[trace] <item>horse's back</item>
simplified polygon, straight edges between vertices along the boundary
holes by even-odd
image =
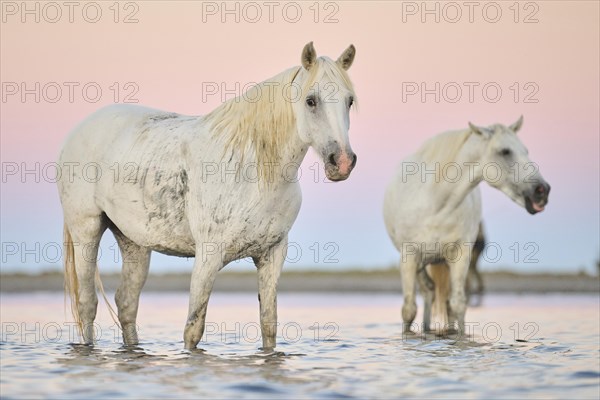
[[[108,148],[114,149],[120,141],[130,139],[142,133],[145,125],[150,120],[155,120],[178,117],[180,115],[142,106],[126,104],[115,104],[100,109],[89,116],[74,128],[64,144],[60,161],[103,161],[95,158],[101,157]]]
[[[148,146],[147,140],[139,140],[144,133],[151,129],[153,120],[172,118],[179,115],[141,106],[125,104],[117,104],[102,108],[88,116],[72,130],[63,146],[59,159],[59,163],[70,179],[60,179],[58,188],[61,193],[74,188],[80,192],[97,192],[97,186],[108,183],[107,175],[111,175],[116,178],[120,177],[120,171],[126,164],[133,163],[139,166],[140,154],[156,151]]]

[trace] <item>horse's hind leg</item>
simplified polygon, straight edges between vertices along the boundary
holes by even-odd
[[[450,280],[448,267],[445,262],[431,264],[428,268],[433,285],[434,289],[433,293],[433,304],[431,309],[433,325],[438,333],[443,333],[446,331],[448,323],[448,316],[447,305],[450,289]]]
[[[407,333],[411,332],[411,326],[416,316],[417,311],[416,298],[416,287],[417,269],[418,263],[415,255],[407,254],[402,254],[402,257],[400,265],[402,284],[403,296],[404,300],[402,309],[403,325],[403,331]]]
[[[483,285],[483,281],[480,273],[477,267],[477,259],[480,253],[474,250],[471,256],[471,260],[465,284],[465,290],[467,299],[467,303],[476,306],[482,305],[481,304],[484,288]]]
[[[478,261],[480,257],[481,253],[481,249],[477,248],[472,251],[469,270],[469,274],[475,278],[476,284],[476,289],[474,293],[482,297],[484,291],[484,287],[483,280],[478,268]]]
[[[76,289],[75,298],[71,301],[76,301],[77,305],[76,318],[80,323],[84,343],[89,344],[93,343],[95,336],[94,326],[93,323],[96,316],[98,299],[96,293],[95,276],[97,268],[97,259],[99,244],[102,235],[106,228],[106,220],[104,214],[93,216],[86,216],[84,217],[79,215],[75,218],[66,218],[67,225],[73,244],[74,250],[74,254]]]
[[[138,340],[137,327],[136,323],[140,294],[147,278],[150,260],[151,250],[147,248],[138,245],[126,237],[113,225],[110,228],[116,238],[123,260],[123,264],[121,280],[120,284],[116,292],[115,299],[118,310],[118,316],[122,330],[123,338],[125,345],[138,345]]]
[[[263,350],[270,350],[276,347],[277,321],[277,284],[287,252],[287,246],[288,242],[286,237],[261,258],[254,260],[258,273],[259,292],[258,296],[260,305],[260,318],[263,346]]]
[[[424,305],[423,324],[422,331],[427,332],[431,330],[431,322],[432,306],[434,299],[434,287],[433,282],[430,277],[426,268],[422,268],[418,273],[418,277],[419,289],[423,297],[424,301]]]

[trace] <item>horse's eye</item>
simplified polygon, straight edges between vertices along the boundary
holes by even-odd
[[[348,103],[348,108],[350,108],[353,104],[354,100],[353,97],[350,97]]]
[[[511,150],[506,148],[500,151],[500,154],[505,157],[510,156],[511,154]]]
[[[306,102],[307,106],[311,107],[311,108],[316,106],[316,100],[312,97],[308,97],[306,100]]]

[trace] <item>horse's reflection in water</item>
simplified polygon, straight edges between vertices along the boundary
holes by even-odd
[[[262,380],[283,385],[290,385],[311,384],[312,380],[300,377],[284,367],[287,361],[293,358],[305,356],[305,354],[291,353],[286,353],[279,351],[259,350],[253,353],[240,354],[230,353],[222,355],[213,353],[201,348],[190,350],[181,350],[177,343],[170,349],[162,349],[161,353],[155,353],[152,349],[152,344],[131,346],[124,345],[111,349],[101,343],[99,346],[70,343],[64,358],[60,358],[58,362],[71,370],[73,366],[89,368],[89,374],[94,374],[93,369],[97,370],[99,374],[105,372],[107,368],[114,371],[152,376],[163,384],[174,384],[178,381],[183,382],[192,382],[195,386],[200,376],[205,380],[221,380],[223,375],[230,374],[234,369],[243,375],[245,370],[252,382],[258,382]],[[235,383],[240,385],[240,389],[261,391],[254,383],[250,385],[239,383],[245,381],[236,379]],[[77,371],[72,374],[80,374],[81,370]]]

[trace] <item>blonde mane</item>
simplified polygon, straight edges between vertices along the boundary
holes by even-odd
[[[471,134],[471,132],[468,128],[467,130],[445,132],[437,135],[427,140],[417,152],[421,159],[423,161],[427,163],[440,163],[442,167],[456,159],[458,153]]]
[[[306,93],[324,74],[334,82],[353,93],[353,88],[347,73],[338,64],[327,57],[319,57],[309,72],[306,81],[299,84],[294,82],[302,67],[293,67],[252,87],[242,95],[225,102],[204,117],[215,135],[225,139],[225,148],[222,156],[231,151],[240,153],[240,169],[246,156],[252,153],[255,157],[259,182],[269,184],[275,178],[268,175],[274,165],[281,164],[281,156],[285,147],[291,140],[296,128],[296,122],[292,106],[292,101],[303,101]],[[301,93],[296,92],[300,89]]]

